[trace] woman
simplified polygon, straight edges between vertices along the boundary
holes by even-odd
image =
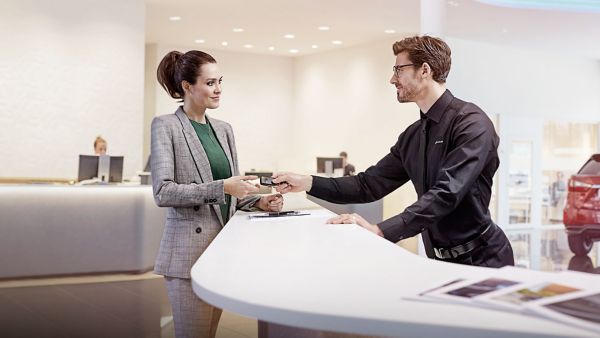
[[[154,197],[158,207],[168,207],[166,224],[155,266],[155,273],[164,275],[170,302],[172,306],[176,337],[214,337],[222,311],[200,300],[192,291],[190,272],[192,266],[237,209],[249,210],[256,208],[267,211],[280,211],[283,203],[282,195],[258,196],[249,195],[258,192],[258,187],[245,181],[258,178],[254,176],[239,176],[236,148],[231,126],[227,123],[207,116],[206,109],[216,109],[219,105],[222,78],[214,58],[202,51],[190,51],[184,54],[173,50],[163,58],[157,69],[158,81],[170,96],[183,102],[174,114],[155,117],[152,123],[151,138],[151,161]]]
[[[94,151],[95,155],[105,155],[107,151],[107,143],[105,139],[100,136],[97,136],[94,142]]]

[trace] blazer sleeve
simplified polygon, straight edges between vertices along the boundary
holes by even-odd
[[[222,180],[200,183],[181,184],[175,181],[175,164],[174,139],[173,130],[165,120],[160,117],[155,117],[152,122],[151,133],[151,161],[153,188],[154,198],[157,205],[161,207],[190,207],[202,204],[221,204],[225,203],[224,185]]]

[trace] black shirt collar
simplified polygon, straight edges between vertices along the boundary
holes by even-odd
[[[440,120],[447,108],[450,103],[454,98],[451,92],[447,88],[444,93],[438,99],[429,110],[427,114],[424,114],[421,110],[420,114],[421,120],[426,119],[431,120],[438,124]]]

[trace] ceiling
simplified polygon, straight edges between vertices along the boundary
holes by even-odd
[[[221,49],[254,53],[295,56],[313,53],[416,33],[420,31],[420,0],[211,0],[146,0],[146,42],[195,48]],[[577,8],[572,10],[566,9],[514,8],[469,0],[440,1],[446,9],[446,36],[495,43],[525,47],[563,53],[570,53],[600,59],[600,11]],[[319,30],[319,26],[329,26],[329,31]],[[234,28],[242,28],[243,32],[234,32]],[[287,34],[295,35],[292,39],[283,36]],[[170,17],[180,17],[178,21],[172,21]],[[342,44],[333,44],[336,39]],[[394,33],[384,32],[392,29]]]

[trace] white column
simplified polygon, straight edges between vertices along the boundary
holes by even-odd
[[[446,28],[446,14],[447,2],[443,0],[421,0],[420,7],[420,34],[425,35],[425,34],[440,37],[444,37]]]

